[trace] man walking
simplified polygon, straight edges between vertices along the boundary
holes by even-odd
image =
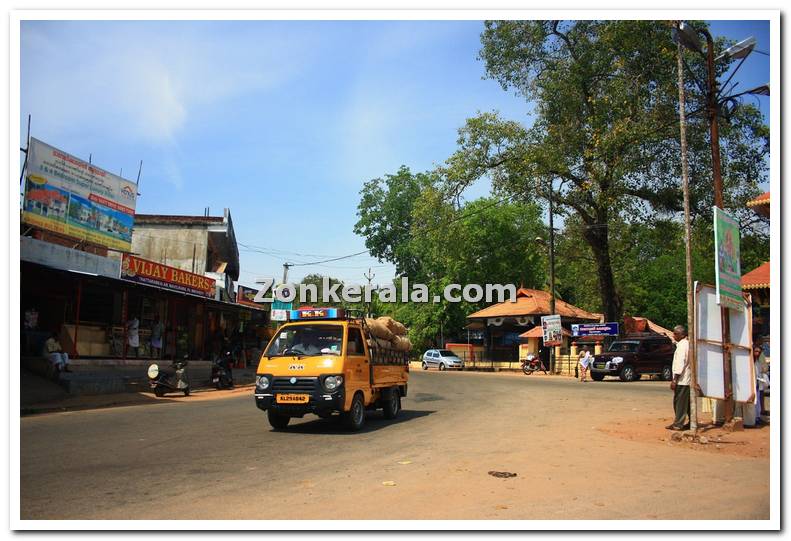
[[[670,430],[684,430],[689,428],[689,424],[684,425],[685,419],[689,417],[690,409],[690,391],[691,373],[688,356],[689,346],[686,328],[681,325],[677,325],[673,331],[676,344],[672,367],[673,379],[669,387],[674,391],[673,403],[675,415],[674,423],[665,427]]]

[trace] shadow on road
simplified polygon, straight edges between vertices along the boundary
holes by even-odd
[[[353,432],[345,428],[341,422],[339,416],[334,416],[328,419],[324,419],[318,418],[308,422],[290,426],[282,432],[290,432],[303,434],[349,435],[373,432],[430,415],[436,412],[435,410],[402,410],[396,419],[386,420],[381,412],[367,412],[365,426],[359,431]]]

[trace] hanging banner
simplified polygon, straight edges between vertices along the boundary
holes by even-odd
[[[122,279],[156,286],[176,291],[213,298],[215,294],[215,279],[193,273],[127,254],[123,254],[120,276]]]
[[[130,251],[137,193],[136,184],[70,155],[31,137],[28,151],[22,213],[22,222],[33,226],[122,251]]]
[[[740,233],[738,221],[719,208],[714,207],[715,259],[717,305],[735,310],[742,310],[744,305],[741,287],[740,254]]]
[[[541,319],[543,338],[544,345],[549,346],[557,346],[562,344],[562,338],[561,315],[549,315],[547,316],[542,316]]]

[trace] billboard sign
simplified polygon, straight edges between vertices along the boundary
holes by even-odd
[[[122,279],[155,286],[180,292],[212,298],[215,296],[215,279],[193,273],[127,254],[123,254],[120,276]]]
[[[136,184],[70,155],[31,137],[27,155],[27,162],[22,211],[22,221],[30,225],[118,250],[131,251],[131,240],[137,194]]]
[[[740,233],[738,221],[720,209],[715,206],[714,211],[715,249],[715,269],[717,302],[720,306],[736,310],[742,310],[744,305],[741,287],[740,254]]]
[[[596,336],[619,336],[619,325],[616,321],[615,323],[587,324],[571,324],[572,335],[575,337]]]
[[[562,344],[562,338],[561,315],[549,315],[547,316],[542,316],[541,320],[543,336],[543,343],[547,346],[557,346]]]
[[[259,290],[240,285],[237,285],[236,302],[241,305],[247,306],[263,310],[269,310],[271,303],[261,303],[255,302],[255,298],[259,291]]]

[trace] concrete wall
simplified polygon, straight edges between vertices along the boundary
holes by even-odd
[[[21,236],[20,241],[20,258],[25,261],[41,264],[56,268],[91,273],[106,277],[119,278],[120,274],[120,260],[109,258],[56,244],[39,240],[29,237]]]
[[[145,259],[149,259],[173,267],[192,272],[193,268],[193,252],[194,254],[194,273],[199,274],[204,274],[206,270],[208,247],[208,232],[205,226],[193,228],[183,225],[176,226],[158,225],[149,226],[136,224],[132,236],[132,251]]]

